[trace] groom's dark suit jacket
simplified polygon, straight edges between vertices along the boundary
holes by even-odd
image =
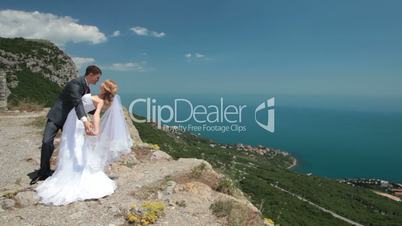
[[[64,127],[63,126],[70,111],[74,108],[78,118],[79,119],[86,115],[81,97],[85,94],[90,93],[90,89],[86,83],[84,75],[68,82],[62,91],[54,105],[52,107],[46,117],[60,127]]]

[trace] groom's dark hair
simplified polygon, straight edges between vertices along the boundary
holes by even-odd
[[[95,75],[96,74],[102,74],[102,72],[100,68],[95,65],[91,65],[86,68],[85,76],[89,75],[91,73]]]

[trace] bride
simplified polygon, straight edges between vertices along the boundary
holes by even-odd
[[[56,169],[53,175],[47,179],[35,189],[39,195],[41,203],[53,205],[65,205],[76,201],[90,199],[97,199],[112,194],[116,188],[116,183],[106,175],[102,169],[123,154],[131,152],[132,141],[124,117],[119,96],[115,95],[117,91],[117,84],[111,80],[106,80],[101,85],[99,95],[91,96],[91,94],[85,94],[82,98],[85,111],[87,113],[96,109],[93,118],[93,132],[94,136],[89,136],[85,134],[85,129],[82,121],[78,119],[73,109],[71,110],[63,127]],[[101,110],[104,110],[104,114],[100,117]]]

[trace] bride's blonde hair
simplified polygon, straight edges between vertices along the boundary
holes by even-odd
[[[113,99],[116,94],[118,90],[118,87],[116,83],[112,80],[106,80],[102,83],[101,87],[102,87],[104,91],[101,96],[99,97],[105,101],[105,105],[107,106],[110,105],[113,100]]]

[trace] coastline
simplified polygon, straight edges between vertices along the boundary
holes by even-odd
[[[292,157],[293,161],[291,165],[288,167],[286,168],[288,169],[291,170],[289,169],[295,168],[298,164],[298,163],[297,159],[293,156]]]
[[[205,139],[209,140],[210,144],[210,147],[214,148],[215,146],[219,146],[222,148],[227,149],[231,148],[244,151],[254,153],[263,156],[265,156],[271,159],[278,155],[282,155],[282,156],[291,158],[292,162],[288,167],[284,167],[289,170],[296,167],[299,164],[296,158],[288,152],[278,149],[261,145],[251,146],[253,145],[239,143],[235,144],[229,144],[221,143],[213,139],[192,132],[186,131],[177,126],[162,125],[159,129],[168,133],[177,134],[188,133],[198,138]],[[158,125],[154,122],[150,122],[155,126]]]

